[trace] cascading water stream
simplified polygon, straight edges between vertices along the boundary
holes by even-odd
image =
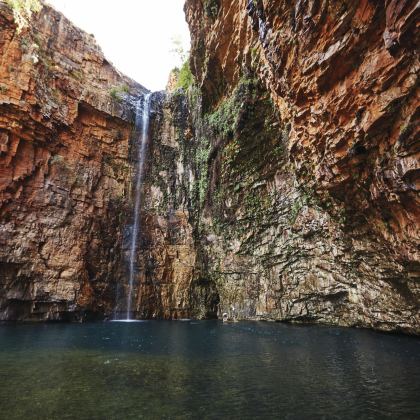
[[[136,272],[136,257],[139,233],[140,231],[140,213],[142,193],[142,186],[143,180],[146,149],[148,137],[149,125],[150,110],[151,92],[145,96],[144,99],[142,112],[140,112],[140,106],[138,106],[136,116],[136,128],[142,127],[141,128],[140,144],[138,148],[138,162],[135,186],[135,191],[134,220],[131,234],[131,238],[129,262],[129,281],[127,299],[127,308],[126,319],[130,320],[134,279]]]

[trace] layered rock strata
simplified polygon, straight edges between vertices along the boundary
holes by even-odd
[[[192,34],[191,63],[202,101],[201,129],[196,132],[199,142],[207,147],[206,182],[201,214],[202,226],[200,243],[209,276],[217,286],[220,298],[220,311],[242,318],[324,322],[345,325],[367,326],[380,329],[419,332],[419,221],[418,52],[418,4],[414,1],[287,1],[187,0],[185,10]]]
[[[419,333],[419,224],[418,51],[418,9],[416,1],[373,1],[187,0],[185,9],[192,36],[191,65],[196,83],[186,91],[154,94],[145,171],[133,307],[137,317],[158,318],[209,318],[228,314],[229,318],[322,323]],[[133,105],[146,90],[118,73],[105,59],[91,37],[76,29],[61,15],[45,6],[29,30],[17,36],[9,8],[0,6],[0,72],[0,314],[3,319],[81,319],[88,314],[108,317],[125,307],[132,201],[132,184],[138,135],[133,128]]]
[[[82,319],[86,314],[110,312],[114,306],[116,282],[125,280],[123,255],[121,251],[124,221],[130,191],[132,166],[129,159],[129,149],[132,126],[132,110],[120,100],[128,89],[135,95],[141,95],[146,89],[122,75],[106,60],[93,38],[74,26],[58,12],[45,5],[40,13],[36,15],[30,27],[18,34],[10,8],[0,1],[0,319]]]

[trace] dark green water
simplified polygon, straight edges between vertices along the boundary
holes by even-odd
[[[153,321],[141,323],[96,323],[86,324],[0,325],[0,419],[15,419],[225,419],[281,418],[290,419],[384,419],[420,419],[420,340],[412,337],[386,335],[368,331],[314,326],[301,327],[267,323],[241,323],[225,325],[215,321],[199,322],[164,322]]]

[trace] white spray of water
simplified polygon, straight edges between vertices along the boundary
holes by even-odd
[[[151,94],[147,94],[144,99],[143,108],[141,114],[139,108],[137,109],[136,122],[136,129],[141,125],[141,131],[140,144],[138,148],[138,163],[136,180],[135,191],[134,221],[131,236],[131,240],[129,264],[129,285],[127,297],[127,313],[126,319],[130,320],[132,302],[133,286],[136,273],[136,257],[138,241],[138,237],[140,232],[140,213],[143,177],[144,173],[145,155],[149,128],[150,104]],[[141,116],[141,121],[139,120]]]

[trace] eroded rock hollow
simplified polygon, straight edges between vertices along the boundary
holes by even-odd
[[[134,311],[137,317],[155,318],[222,317],[323,323],[419,333],[419,235],[418,34],[419,7],[415,1],[370,1],[186,0],[185,10],[192,36],[191,67],[195,82],[190,88],[153,94],[137,252]],[[28,28],[18,36],[10,9],[0,2],[0,315],[2,319],[85,319],[91,316],[112,317],[117,307],[123,310],[127,289],[127,255],[133,203],[133,177],[138,136],[134,127],[136,104],[147,90],[119,73],[105,59],[93,39],[46,5]]]

